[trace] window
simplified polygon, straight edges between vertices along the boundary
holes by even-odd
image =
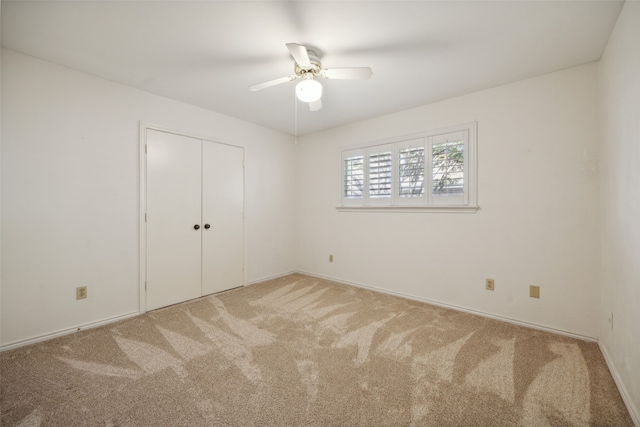
[[[344,159],[343,179],[344,185],[343,198],[350,199],[362,199],[364,194],[364,185],[363,181],[364,177],[364,159],[362,154],[356,154]]]
[[[447,142],[439,144],[434,144],[432,147],[433,165],[432,169],[433,179],[433,194],[441,196],[456,195],[462,195],[464,191],[464,140]]]
[[[424,197],[424,146],[417,147],[413,147],[399,148],[398,153],[398,197],[403,198]]]
[[[341,208],[381,208],[385,209],[402,208],[418,208],[442,210],[476,210],[475,182],[476,178],[475,163],[475,123],[439,131],[426,133],[408,138],[398,138],[382,143],[343,149],[342,154],[342,199]]]
[[[383,151],[381,152],[372,153],[368,155],[369,169],[369,198],[382,198],[389,199],[391,198],[392,160],[392,151]]]

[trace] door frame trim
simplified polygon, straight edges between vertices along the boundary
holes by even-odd
[[[146,302],[147,258],[146,201],[146,191],[147,185],[146,168],[147,170],[146,156],[147,130],[154,130],[201,140],[218,144],[231,146],[242,149],[243,155],[243,257],[242,263],[243,267],[243,287],[247,282],[247,270],[246,266],[247,250],[246,223],[245,219],[246,215],[246,147],[240,145],[227,143],[209,137],[205,137],[190,132],[180,131],[142,121],[139,124],[139,212],[138,242],[139,256],[139,294],[138,299],[139,313],[142,314],[147,312]]]

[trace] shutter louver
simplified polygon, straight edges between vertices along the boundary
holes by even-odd
[[[344,168],[343,172],[344,176],[344,180],[343,197],[348,198],[363,198],[364,170],[364,156],[360,155],[356,155],[344,159]]]
[[[369,155],[369,198],[391,198],[392,156],[391,150],[388,152],[382,152],[374,153]]]

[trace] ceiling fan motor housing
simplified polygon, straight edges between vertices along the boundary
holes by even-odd
[[[305,67],[301,67],[298,63],[295,63],[294,68],[295,74],[302,77],[303,76],[310,73],[314,76],[319,75],[322,69],[321,63],[319,59],[314,51],[308,49],[307,51],[309,58],[310,66]]]

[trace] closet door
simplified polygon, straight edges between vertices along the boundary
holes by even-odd
[[[238,147],[203,141],[203,222],[204,226],[202,252],[202,294],[206,295],[224,290],[242,286],[244,282],[244,182],[244,150]]]
[[[153,130],[147,130],[147,187],[146,191],[147,213],[147,309],[151,310],[202,296],[201,257],[202,235],[201,231],[202,193],[201,158],[202,144],[200,140]]]

